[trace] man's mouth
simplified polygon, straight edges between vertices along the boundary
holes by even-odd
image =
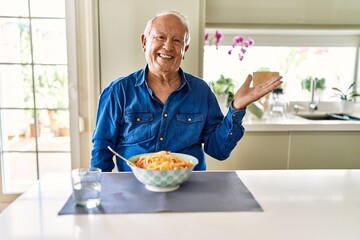
[[[159,52],[158,56],[165,59],[173,59],[173,56],[168,55],[160,53]]]

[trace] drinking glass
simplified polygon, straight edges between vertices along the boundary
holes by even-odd
[[[92,208],[96,207],[100,205],[101,193],[101,169],[92,167],[88,168],[78,168],[71,171],[72,186],[73,192],[73,200],[75,205],[81,207]]]

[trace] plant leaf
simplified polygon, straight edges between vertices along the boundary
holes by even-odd
[[[332,89],[336,91],[337,91],[343,95],[344,95],[346,94],[342,92],[339,88],[333,87]]]
[[[355,85],[355,82],[354,82],[348,87],[347,92]]]

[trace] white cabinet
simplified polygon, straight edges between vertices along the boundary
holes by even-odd
[[[290,135],[290,143],[289,168],[292,169],[332,169],[339,168],[343,169],[360,168],[360,132],[292,132]]]
[[[228,159],[224,161],[219,161],[207,156],[207,169],[212,170],[222,170],[245,169],[287,169],[289,136],[288,132],[247,132],[241,140],[240,140]]]
[[[219,161],[207,156],[207,170],[222,170],[255,169],[334,169],[360,169],[360,132],[343,132],[339,131],[329,132],[299,132],[295,131],[293,132],[247,132],[245,136],[240,141],[227,160],[223,161]]]

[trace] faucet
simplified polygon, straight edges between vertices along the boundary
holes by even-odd
[[[294,109],[296,116],[298,114],[299,110],[303,110],[306,109],[302,106],[298,104],[296,104],[294,105]]]
[[[312,112],[313,112],[318,109],[318,105],[319,101],[315,101],[315,97],[316,83],[318,79],[316,77],[315,79],[311,79],[310,85],[311,99],[309,105],[309,111]]]

